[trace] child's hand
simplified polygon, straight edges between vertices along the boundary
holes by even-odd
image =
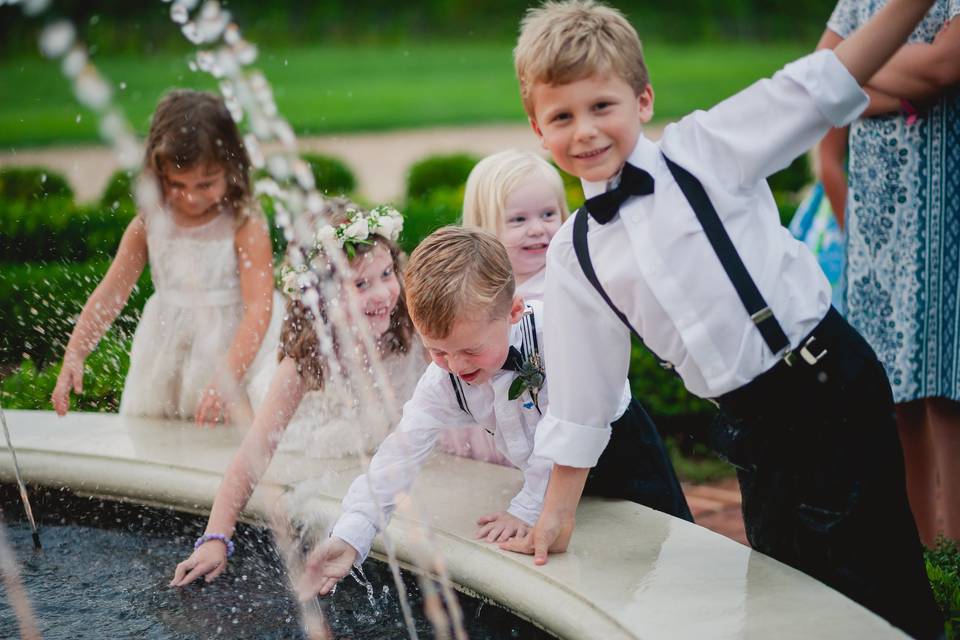
[[[572,516],[564,517],[557,513],[544,510],[534,527],[524,536],[519,536],[500,544],[501,549],[534,556],[534,563],[538,565],[546,564],[548,553],[562,553],[566,551],[575,525],[575,520]]]
[[[503,542],[518,536],[526,536],[529,530],[529,526],[518,518],[506,512],[498,512],[482,516],[476,522],[480,526],[475,535],[475,539],[484,539],[488,542]]]
[[[53,392],[51,396],[51,402],[57,414],[61,416],[65,415],[69,409],[71,388],[76,395],[82,393],[84,369],[84,359],[67,354],[65,358]]]
[[[356,549],[348,543],[341,539],[334,536],[312,550],[307,559],[304,572],[297,586],[297,593],[301,601],[306,601],[317,595],[324,596],[331,592],[337,582],[349,573],[358,555]]]
[[[225,422],[227,418],[225,408],[225,403],[220,391],[215,383],[210,383],[202,392],[195,414],[195,421],[198,426],[203,426],[207,424],[214,425],[219,422]]]
[[[209,540],[195,550],[188,559],[178,564],[175,570],[175,574],[168,586],[182,587],[201,577],[205,575],[205,582],[210,583],[219,576],[227,568],[227,548],[220,540]]]

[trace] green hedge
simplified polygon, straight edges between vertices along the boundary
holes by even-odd
[[[136,176],[135,172],[120,169],[113,173],[109,179],[102,195],[99,201],[102,208],[110,210],[115,210],[123,208],[131,211],[135,210],[135,185],[134,181]]]
[[[83,391],[80,395],[72,395],[71,410],[111,412],[118,410],[124,382],[129,365],[130,340],[121,337],[112,329],[101,341],[95,352],[90,355],[85,364]],[[33,360],[27,359],[16,369],[0,381],[0,395],[4,409],[53,410],[50,400],[62,362],[55,362],[41,369]]]
[[[940,536],[932,549],[928,549],[925,553],[925,561],[927,573],[930,580],[935,599],[945,620],[946,640],[960,640],[960,548],[957,543]]]
[[[79,264],[66,264],[62,263],[11,265],[0,266],[0,327],[4,328],[0,336],[0,363],[15,364],[30,358],[41,367],[61,358],[76,319],[87,299],[102,278],[110,264],[108,259]],[[132,336],[143,305],[153,290],[146,268],[124,309],[114,324],[121,336]]]
[[[24,201],[41,200],[51,197],[73,199],[73,193],[67,181],[61,174],[42,167],[6,167],[0,169],[0,200]]]
[[[462,217],[463,187],[454,188],[434,188],[427,196],[408,199],[402,210],[404,217],[404,227],[399,242],[402,249],[408,253],[412,252],[425,237],[437,229],[447,225],[459,223]]]
[[[115,210],[97,205],[77,207],[69,197],[58,196],[33,200],[0,200],[0,259],[4,262],[40,262],[56,260],[78,262],[114,255],[126,227],[134,215],[132,209],[120,207]]]
[[[455,189],[461,187],[465,184],[470,172],[480,159],[472,155],[462,154],[455,154],[431,156],[417,162],[409,168],[407,180],[407,198],[422,198],[429,195],[435,189]]]
[[[353,173],[345,163],[339,159],[331,156],[313,153],[305,153],[300,156],[309,164],[314,177],[317,189],[326,195],[350,195],[356,188],[356,179]]]

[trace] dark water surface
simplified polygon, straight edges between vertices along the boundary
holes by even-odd
[[[166,587],[177,563],[189,556],[193,542],[205,527],[206,520],[174,511],[81,497],[62,491],[31,490],[31,501],[39,523],[43,550],[35,553],[18,495],[10,485],[0,486],[0,500],[8,538],[19,561],[22,577],[44,639],[135,638],[174,640],[218,637],[271,639],[304,638],[299,621],[300,611],[268,532],[241,525],[235,538],[238,552],[231,558],[227,571],[211,584],[196,583],[182,590]],[[321,601],[323,612],[336,638],[359,640],[393,640],[407,637],[394,584],[386,565],[369,561],[364,568],[373,588],[375,606],[371,606],[365,587],[348,577],[342,581],[334,595]],[[474,640],[526,639],[543,640],[553,637],[498,607],[458,594],[469,637]],[[403,573],[421,639],[435,636],[422,610],[422,599],[415,575]],[[16,637],[17,622],[0,585],[0,638]]]

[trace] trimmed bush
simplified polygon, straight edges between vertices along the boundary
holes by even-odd
[[[42,264],[8,265],[0,269],[0,327],[4,328],[0,336],[0,363],[14,364],[30,358],[41,368],[53,361],[61,358],[77,317],[89,296],[102,279],[110,263],[109,259],[80,264]],[[113,325],[120,336],[132,336],[143,306],[153,288],[146,268],[125,307]]]
[[[58,260],[78,262],[113,255],[126,228],[133,216],[132,210],[120,207],[115,211],[98,206],[76,206],[71,199],[62,196],[35,200],[0,200],[0,255],[4,262],[38,262]]]
[[[96,350],[86,360],[82,395],[72,395],[71,410],[113,412],[118,410],[124,382],[129,366],[130,340],[119,336],[112,329],[101,341]],[[50,398],[56,383],[62,363],[57,361],[40,370],[35,362],[29,359],[23,361],[19,367],[0,381],[0,395],[4,407],[10,409],[39,410],[52,410]]]
[[[947,640],[960,640],[960,547],[955,543],[940,535],[933,548],[925,550],[925,561],[927,574],[930,581],[935,599],[944,617],[946,636]]]
[[[455,188],[437,188],[425,197],[409,199],[401,211],[404,216],[404,226],[399,241],[401,248],[409,254],[424,238],[437,229],[447,225],[460,223],[462,217],[463,187]]]
[[[45,168],[39,167],[5,167],[0,170],[0,199],[18,201],[42,200],[51,197],[72,200],[74,196],[73,192],[64,176]]]
[[[315,153],[304,153],[301,157],[309,164],[315,180],[318,191],[328,195],[334,195],[349,194],[356,189],[356,180],[354,174],[344,162],[334,157]]]
[[[468,175],[480,159],[472,155],[460,153],[456,154],[431,156],[417,162],[409,169],[407,181],[407,195],[409,199],[425,197],[433,191],[440,188],[456,189],[465,185]]]
[[[135,208],[135,198],[134,194],[136,173],[122,169],[113,173],[109,179],[104,191],[100,199],[100,206],[105,209],[110,210],[115,210],[123,208],[133,211]]]
[[[768,179],[768,183],[772,191],[777,192],[787,192],[796,193],[801,191],[814,180],[807,154],[803,154],[797,158],[786,168],[772,175]]]

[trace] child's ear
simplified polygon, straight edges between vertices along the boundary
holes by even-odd
[[[510,320],[511,324],[515,324],[521,320],[526,309],[525,303],[519,294],[515,294],[513,298],[510,314]]]
[[[654,92],[651,84],[648,83],[637,97],[639,110],[639,115],[641,123],[649,123],[654,114]]]
[[[541,146],[546,149],[546,146],[544,142],[544,137],[540,128],[535,118],[531,117],[528,120],[534,132],[541,142]]]

